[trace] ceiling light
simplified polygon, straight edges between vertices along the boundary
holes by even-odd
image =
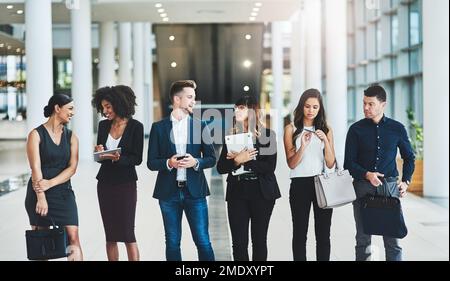
[[[99,63],[99,59],[97,58],[95,58],[94,61],[94,63]]]
[[[247,92],[250,90],[250,87],[246,85],[246,86],[243,87],[243,89],[246,93]]]
[[[169,35],[169,40],[172,41],[176,40],[175,39],[175,36],[171,35],[170,37]]]
[[[14,6],[12,5],[7,5],[6,8],[9,9],[13,9]]]
[[[256,12],[252,12],[251,15],[251,16],[256,17],[258,14]]]
[[[249,17],[250,22],[251,21],[255,21],[256,18],[254,17]]]
[[[161,9],[156,10],[159,12],[157,13],[163,13],[165,10],[161,8]]]
[[[173,62],[170,64],[172,68],[175,68],[177,65],[177,63],[175,62]]]
[[[260,2],[256,2],[255,5],[257,7],[261,7],[262,5],[262,3]]]
[[[23,14],[23,10],[17,10],[17,14]]]
[[[161,8],[162,6],[162,4],[160,3],[156,3],[155,6],[157,8]]]
[[[249,60],[245,60],[243,63],[243,66],[246,68],[250,68],[250,67],[252,64],[253,63]]]
[[[259,10],[259,8],[258,7],[254,7],[253,10],[254,12],[258,12]]]
[[[164,13],[160,14],[160,16],[164,18],[167,17],[167,13]]]
[[[18,53],[20,53],[21,49],[19,48],[17,48],[16,51]]]
[[[169,19],[170,18],[166,17],[164,18],[163,19],[164,23],[165,22],[169,21]]]
[[[0,43],[0,48],[3,48],[4,47],[4,43]]]
[[[249,40],[253,37],[249,34],[246,34],[245,37],[246,40]]]
[[[8,45],[7,48],[9,51],[11,48],[11,46]]]

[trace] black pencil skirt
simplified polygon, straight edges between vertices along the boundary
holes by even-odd
[[[116,184],[106,183],[99,181],[97,187],[97,191],[100,209],[104,227],[106,239],[107,242],[120,242],[131,243],[136,242],[134,228],[135,230],[135,218],[137,198],[137,188],[136,181],[122,184]]]

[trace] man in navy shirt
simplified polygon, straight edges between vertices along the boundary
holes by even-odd
[[[365,118],[353,124],[347,133],[344,168],[348,169],[354,180],[355,191],[358,199],[369,194],[374,194],[377,187],[382,186],[382,179],[386,179],[387,185],[381,191],[395,197],[405,197],[414,169],[415,156],[407,135],[406,128],[400,123],[383,115],[386,105],[386,92],[380,85],[374,85],[364,91],[364,112]],[[356,226],[356,261],[373,259],[371,255],[371,236],[364,234],[361,218],[359,199],[353,203]],[[383,236],[386,257],[387,261],[402,261],[402,250],[397,239]],[[403,164],[402,180],[397,183],[398,173],[396,165],[397,149],[399,149]]]

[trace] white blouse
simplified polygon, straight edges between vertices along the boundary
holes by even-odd
[[[324,142],[320,140],[316,134],[312,134],[311,142],[310,143],[304,152],[301,162],[293,169],[290,170],[290,178],[305,177],[310,177],[318,175],[322,173],[324,166]],[[301,138],[307,131],[303,130],[296,138],[295,142],[296,152],[301,146]],[[303,128],[315,131],[315,127],[313,126],[311,127],[305,127]],[[294,128],[294,132],[297,130],[293,124],[292,125]]]
[[[106,150],[109,150],[118,148],[118,146],[122,137],[117,138],[119,139],[114,139],[109,133],[108,136],[106,143]]]

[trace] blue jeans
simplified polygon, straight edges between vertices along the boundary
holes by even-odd
[[[182,215],[184,210],[189,224],[194,242],[197,248],[199,261],[214,261],[215,259],[208,232],[208,212],[206,199],[205,197],[197,198],[193,198],[187,189],[188,188],[183,188],[174,193],[174,194],[169,200],[159,200],[159,203],[164,223],[166,243],[166,257],[167,261],[182,261],[180,247],[182,228]]]
[[[362,218],[361,217],[359,200],[355,200],[353,204],[355,223],[356,221],[356,245],[355,249],[357,261],[364,261],[377,259],[377,257],[372,257],[375,252],[371,245],[371,235],[366,235],[363,230]],[[402,249],[399,244],[399,239],[383,236],[386,261],[402,261]],[[371,185],[369,181],[354,181],[355,191],[358,199],[370,194],[375,194],[375,187]],[[388,182],[388,187],[391,196],[399,198],[399,191],[396,182]],[[382,187],[378,187],[378,193],[385,194],[384,192]]]

